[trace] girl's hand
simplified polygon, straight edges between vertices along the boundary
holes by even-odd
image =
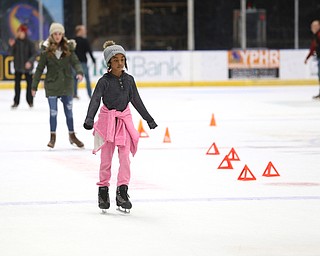
[[[83,75],[79,74],[78,73],[76,77],[78,81],[82,81],[83,77]]]
[[[36,91],[35,90],[31,90],[32,96],[35,97],[36,93]]]
[[[151,121],[153,122],[148,122],[148,125],[150,129],[154,129],[158,126],[155,121]]]

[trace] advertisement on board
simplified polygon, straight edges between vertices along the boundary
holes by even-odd
[[[232,50],[228,51],[228,78],[235,79],[254,79],[261,78],[266,79],[275,78],[279,78],[280,56],[280,50],[265,50]]]

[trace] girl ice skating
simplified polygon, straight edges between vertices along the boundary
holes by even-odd
[[[116,197],[116,203],[120,210],[125,212],[129,212],[132,206],[127,192],[130,179],[130,160],[129,156],[130,152],[134,155],[136,153],[139,135],[133,124],[132,118],[129,106],[129,101],[148,124],[150,129],[155,129],[157,125],[152,117],[148,112],[140,97],[133,77],[125,72],[123,68],[127,68],[126,53],[123,47],[114,43],[113,41],[107,41],[104,45],[104,58],[107,64],[108,70],[99,80],[97,84],[91,99],[84,124],[84,129],[90,129],[94,128],[94,134],[95,144],[94,153],[101,149],[101,159],[99,176],[100,180],[97,184],[99,187],[98,197],[99,207],[107,210],[110,206],[109,192],[111,173],[111,163],[113,154],[116,146],[118,147],[118,152],[120,165],[118,171]],[[98,116],[98,120],[94,123],[94,118],[100,106],[101,98],[103,103]]]

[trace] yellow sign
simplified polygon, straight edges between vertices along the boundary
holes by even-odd
[[[3,80],[3,57],[4,56],[0,55],[0,80]]]
[[[14,72],[11,72],[10,67],[11,65],[9,64],[13,64],[13,56],[6,56],[4,62],[4,66],[5,80],[13,80],[14,78]]]
[[[14,80],[15,76],[15,73],[13,61],[14,60],[13,56],[10,56],[0,55],[0,80],[6,80],[6,81],[10,80]],[[43,79],[45,78],[45,74],[46,73],[42,74],[41,79]],[[37,61],[36,61],[35,60],[34,66],[36,67],[37,65]],[[22,79],[25,79],[25,77],[23,74]],[[37,60],[39,59],[39,57],[38,56]]]
[[[232,51],[228,51],[228,65],[229,69],[235,69],[233,68],[241,69],[245,69],[252,68],[257,69],[261,68],[265,69],[272,68],[279,68],[280,64],[280,51],[278,50],[230,50]]]

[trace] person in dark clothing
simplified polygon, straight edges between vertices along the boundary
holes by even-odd
[[[94,153],[101,149],[101,156],[100,171],[99,175],[100,179],[97,185],[99,186],[98,199],[99,207],[104,210],[110,208],[109,190],[111,174],[111,164],[114,151],[116,146],[118,147],[118,155],[120,164],[118,173],[116,197],[116,202],[118,207],[127,212],[132,206],[127,194],[128,186],[130,179],[130,160],[129,156],[130,152],[134,155],[137,150],[137,146],[139,138],[139,134],[134,127],[129,106],[130,102],[145,121],[146,120],[150,129],[155,129],[157,125],[152,117],[148,112],[140,97],[133,77],[125,72],[123,68],[127,68],[126,57],[126,53],[122,46],[116,44],[112,41],[107,41],[104,45],[104,57],[109,71],[101,77],[97,83],[89,105],[84,124],[84,128],[89,130],[94,128],[95,146]],[[100,110],[98,121],[94,123],[94,118],[100,106],[102,98],[103,105]]]
[[[31,92],[32,76],[33,64],[37,55],[34,44],[27,36],[28,29],[26,25],[22,24],[18,27],[16,39],[9,39],[9,53],[13,55],[13,59],[15,72],[15,85],[14,89],[15,91],[14,102],[11,108],[17,108],[20,102],[21,84],[22,75],[24,74],[27,86],[26,89],[26,100],[30,107],[33,107],[33,97]]]
[[[309,58],[314,55],[316,56],[318,65],[318,71],[319,87],[320,85],[320,21],[318,20],[314,20],[311,24],[311,30],[313,34],[313,37],[311,43],[309,52],[305,60],[305,64],[306,64]],[[319,94],[315,96],[312,97],[315,99],[320,99],[320,88],[319,90]]]
[[[81,62],[82,67],[86,81],[86,87],[89,98],[91,98],[92,93],[91,86],[90,76],[89,75],[87,61],[87,53],[89,54],[91,58],[93,63],[95,64],[95,59],[92,53],[91,47],[89,42],[87,38],[86,37],[87,34],[85,26],[81,25],[77,25],[75,30],[76,36],[74,40],[75,40],[77,45],[76,46],[75,52],[78,57],[80,62]],[[75,80],[74,87],[74,98],[79,98],[77,94],[78,85],[77,80]]]

